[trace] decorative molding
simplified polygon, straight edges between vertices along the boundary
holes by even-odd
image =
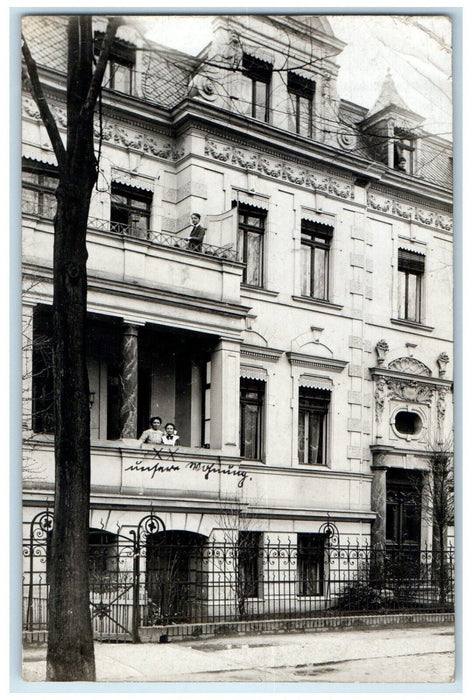
[[[431,370],[423,363],[415,358],[411,357],[401,357],[391,361],[388,365],[388,370],[423,376],[431,376],[432,374]]]
[[[397,379],[399,380],[389,379],[387,382],[388,391],[389,398],[399,399],[410,402],[417,403],[426,403],[430,405],[435,387],[413,380]]]
[[[272,362],[277,362],[283,354],[283,351],[275,349],[253,345],[246,344],[242,343],[241,346],[241,357],[245,357],[257,359],[261,361]]]
[[[449,361],[449,357],[446,352],[441,352],[437,359],[437,364],[439,368],[439,376],[442,377],[444,376],[446,371],[446,367],[450,360]]]
[[[449,232],[453,231],[453,218],[433,211],[423,209],[417,206],[410,206],[396,200],[384,198],[375,194],[370,190],[367,195],[367,206],[372,210],[386,214],[390,214],[399,218],[417,222],[424,225],[444,231]]]
[[[374,395],[375,407],[375,413],[376,421],[379,423],[381,419],[385,405],[385,401],[387,397],[387,393],[386,389],[387,385],[386,381],[381,377],[376,380]]]
[[[344,199],[354,199],[354,186],[349,183],[340,181],[329,176],[321,176],[311,169],[303,169],[295,168],[281,160],[269,159],[266,154],[262,155],[256,152],[247,151],[235,146],[221,143],[207,137],[205,145],[205,155],[218,161],[234,165],[285,181]]]
[[[308,355],[291,351],[287,353],[287,357],[291,365],[295,366],[306,367],[339,373],[342,372],[348,363],[347,361],[309,355]]]
[[[101,131],[98,118],[94,120],[94,133],[97,138],[101,136],[102,140],[106,142],[112,142],[116,145],[122,146],[126,148],[132,148],[152,156],[168,160],[177,161],[185,155],[185,150],[182,148],[176,148],[172,143],[165,143],[143,132],[139,132],[128,129],[108,120],[103,120]],[[23,113],[34,120],[41,121],[39,111],[32,99],[26,98],[23,101]],[[67,126],[67,117],[66,110],[59,107],[52,106],[52,112],[58,124],[64,128]]]
[[[389,347],[387,341],[382,339],[376,343],[375,349],[377,356],[377,364],[379,367],[383,366],[385,361],[386,355],[389,351]]]
[[[449,390],[449,387],[441,387],[438,392],[436,407],[437,429],[439,436],[442,436],[443,431],[446,408],[446,396]]]

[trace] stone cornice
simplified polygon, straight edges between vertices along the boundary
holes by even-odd
[[[125,282],[104,279],[88,273],[88,292],[103,292],[111,297],[116,296],[143,301],[150,301],[154,303],[161,303],[165,305],[190,309],[196,309],[213,312],[216,319],[219,315],[237,318],[245,318],[249,312],[251,307],[238,304],[213,300],[161,289],[141,285],[137,288],[133,285]],[[52,284],[52,270],[43,266],[23,264],[25,275],[29,272],[37,278]],[[90,306],[89,310],[94,311],[93,305],[89,299]],[[129,309],[125,312],[129,317]]]
[[[247,357],[264,361],[271,362],[277,362],[280,358],[284,351],[271,348],[264,347],[246,344],[242,343],[241,346],[241,357]]]
[[[373,367],[369,369],[372,379],[377,379],[382,378],[386,380],[392,380],[420,385],[428,386],[433,389],[450,388],[453,386],[453,381],[445,379],[410,373],[394,371],[379,367]]]
[[[331,358],[308,355],[291,351],[287,353],[287,357],[291,365],[340,373],[347,366],[348,362]]]

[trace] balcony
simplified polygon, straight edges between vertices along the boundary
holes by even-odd
[[[144,230],[132,224],[124,224],[94,217],[90,217],[88,224],[89,229],[99,231],[103,231],[131,238],[149,241],[156,245],[184,250],[193,254],[208,256],[223,260],[236,261],[236,253],[231,244],[221,246],[205,243],[202,244],[201,251],[196,251],[188,247],[188,238],[166,233],[160,233],[149,230]]]
[[[90,283],[95,279],[128,284],[152,290],[160,289],[172,293],[227,304],[240,304],[240,286],[243,264],[237,261],[234,244],[230,242],[220,245],[222,241],[216,228],[208,232],[200,250],[190,249],[186,237],[139,228],[135,225],[118,223],[105,219],[90,217],[88,225],[87,246],[89,255],[87,267]],[[52,268],[53,250],[53,220],[55,207],[48,206],[44,202],[41,207],[35,202],[23,202],[23,254],[25,263]]]

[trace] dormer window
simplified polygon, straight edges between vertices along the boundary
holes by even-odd
[[[414,165],[415,143],[413,138],[404,136],[396,136],[394,142],[393,165],[394,168],[409,174],[413,174],[414,170]]]
[[[265,122],[269,122],[269,105],[270,85],[272,70],[272,66],[267,62],[253,57],[244,53],[242,76],[243,80],[242,109],[248,115]]]
[[[127,94],[132,94],[134,89],[133,81],[136,56],[136,50],[134,46],[122,40],[115,39],[112,45],[104,79],[104,85],[109,88]],[[95,37],[95,54],[99,53],[104,34],[96,32]]]
[[[288,99],[288,126],[289,130],[296,133],[310,138],[312,135],[312,122],[313,100],[315,89],[315,83],[310,80],[289,72],[287,81]]]

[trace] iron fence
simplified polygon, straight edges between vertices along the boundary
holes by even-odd
[[[333,525],[310,537],[299,536],[295,542],[228,536],[224,542],[211,541],[194,533],[165,531],[155,516],[150,516],[127,536],[115,535],[96,544],[90,555],[90,598],[91,614],[96,638],[138,640],[138,627],[184,623],[193,624],[326,616],[403,612],[451,612],[454,608],[454,553],[451,546],[446,552],[430,549],[394,547],[383,550],[373,549],[368,542],[340,542],[337,536],[332,536]],[[47,519],[48,530],[41,535],[41,544],[30,542],[25,544],[24,611],[24,628],[30,630],[47,629],[47,541],[51,526]]]

